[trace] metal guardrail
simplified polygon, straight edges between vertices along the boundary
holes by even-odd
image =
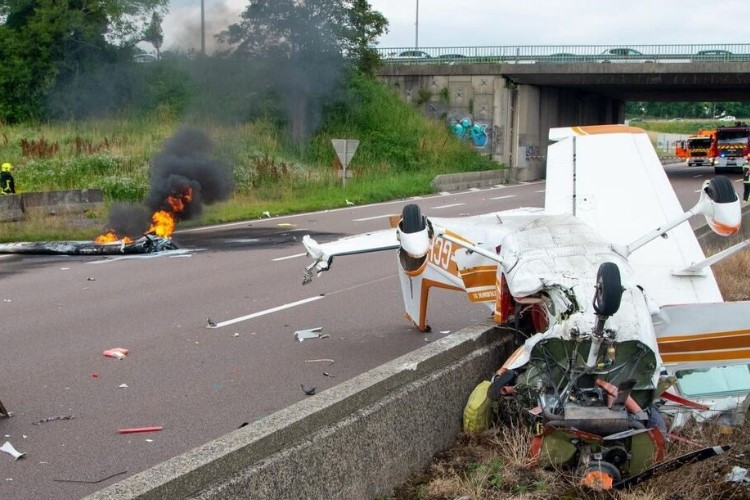
[[[564,45],[542,46],[502,46],[395,48],[374,48],[387,64],[491,63],[596,63],[620,62],[641,63],[729,62],[750,62],[750,44],[687,44],[685,45]]]

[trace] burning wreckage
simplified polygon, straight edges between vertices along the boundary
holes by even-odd
[[[709,265],[747,247],[747,240],[706,259],[687,219],[703,214],[710,228],[721,237],[738,234],[741,220],[740,201],[728,177],[717,177],[703,183],[698,202],[688,212],[682,209],[646,134],[641,129],[615,125],[551,129],[544,209],[519,209],[461,218],[425,217],[417,205],[405,205],[398,226],[321,244],[306,236],[302,240],[313,261],[305,270],[303,284],[330,268],[334,257],[383,250],[397,250],[400,281],[407,316],[419,330],[428,331],[426,316],[430,287],[464,291],[471,302],[485,304],[498,324],[497,334],[509,337],[520,347],[506,359],[492,379],[474,390],[481,407],[490,408],[489,400],[507,401],[522,409],[537,431],[530,446],[534,463],[572,468],[586,485],[599,489],[620,488],[635,484],[659,472],[725,452],[728,447],[712,446],[664,463],[667,435],[666,409],[677,402],[683,411],[731,409],[750,392],[750,302],[724,302]]]
[[[204,203],[209,204],[226,199],[232,191],[231,175],[211,155],[212,143],[205,133],[196,129],[184,128],[168,141],[162,151],[155,155],[150,166],[151,181],[149,194],[142,205],[114,205],[110,213],[107,230],[93,241],[20,242],[0,244],[0,253],[47,255],[100,255],[147,254],[178,249],[170,237],[179,221],[190,219],[200,214]]]
[[[140,238],[133,240],[125,238],[111,242],[101,243],[94,241],[59,241],[37,242],[20,242],[0,244],[0,253],[13,254],[54,255],[109,255],[132,254],[144,254],[178,249],[177,245],[169,238],[146,234]]]

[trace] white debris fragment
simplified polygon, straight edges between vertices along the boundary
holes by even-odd
[[[12,302],[12,300],[10,299],[3,299],[4,302]]]
[[[16,460],[17,460],[25,455],[25,453],[18,452],[13,446],[10,442],[6,441],[2,447],[0,447],[0,451],[1,451],[10,455]]]
[[[416,370],[418,366],[418,362],[414,362],[412,363],[405,363],[401,365],[402,370],[410,370],[414,371]]]
[[[268,211],[264,211],[263,214],[265,217],[270,218],[271,216],[270,212]]]
[[[238,332],[235,332],[233,335],[233,337],[238,337],[240,336]]]
[[[742,483],[750,482],[750,478],[747,478],[748,470],[742,467],[734,466],[731,472],[727,473],[724,479],[725,482]]]
[[[153,439],[146,439],[145,441],[149,443],[153,442]]]
[[[449,334],[450,332],[450,330],[442,330],[441,329],[440,334]]]
[[[119,384],[118,388],[128,388],[128,385],[124,383],[120,385]]]
[[[309,339],[318,338],[321,336],[319,332],[322,332],[322,327],[317,327],[315,328],[295,331],[294,338],[300,342],[304,341],[305,339]]]

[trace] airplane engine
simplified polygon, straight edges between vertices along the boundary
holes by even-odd
[[[414,272],[421,268],[425,262],[430,246],[430,233],[426,218],[422,215],[420,207],[415,204],[409,204],[403,207],[402,218],[397,227],[397,237],[400,243],[399,257],[403,269],[408,272]]]
[[[739,199],[730,180],[723,176],[718,176],[703,183],[699,204],[700,208],[699,212],[705,216],[708,226],[717,234],[723,236],[731,236],[738,233],[741,225],[741,207]]]

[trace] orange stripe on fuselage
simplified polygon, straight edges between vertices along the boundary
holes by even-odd
[[[713,337],[696,339],[691,337],[684,337],[680,340],[674,340],[665,342],[657,341],[660,353],[672,353],[691,352],[710,351],[728,349],[750,349],[750,330],[743,333],[739,332],[732,332],[728,335],[718,335]]]
[[[750,334],[750,330],[732,330],[728,331],[724,331],[710,332],[698,334],[687,334],[667,336],[658,338],[657,341],[660,346],[664,343],[673,342],[679,342],[687,340],[706,339],[710,339],[719,337],[734,336],[741,336]]]
[[[750,349],[733,349],[735,350],[720,351],[686,352],[671,354],[661,354],[662,360],[666,363],[693,362],[724,361],[728,361],[744,359],[750,359]]]

